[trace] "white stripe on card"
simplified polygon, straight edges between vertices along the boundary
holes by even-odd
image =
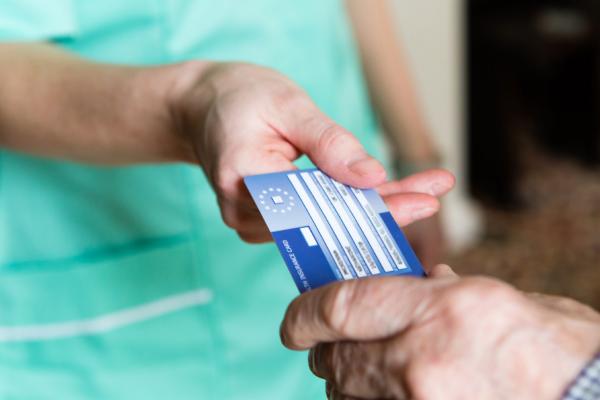
[[[358,189],[352,188],[353,192],[369,218],[383,242],[386,248],[391,255],[395,264],[398,269],[405,269],[406,267],[394,240],[391,237],[381,218],[374,210],[362,192]]]
[[[388,257],[373,233],[373,231],[367,220],[366,220],[353,199],[353,197],[346,188],[346,186],[337,181],[332,179],[332,181],[338,192],[348,207],[351,213],[355,218],[358,224],[378,259],[384,270],[387,272],[393,271],[393,268]]]
[[[288,174],[287,176],[307,210],[316,227],[332,257],[339,271],[344,279],[352,279],[353,277],[337,245],[328,230],[320,215],[305,190],[297,176],[294,174]]]
[[[357,230],[354,221],[347,211],[335,190],[331,185],[329,180],[321,171],[315,171],[314,174],[316,177],[318,182],[328,197],[350,235],[356,247],[359,251],[368,267],[371,274],[379,274],[380,271],[367,246],[362,237]]]
[[[359,259],[360,257],[355,251],[347,237],[345,232],[338,222],[326,199],[322,195],[315,183],[310,174],[302,171],[301,176],[307,185],[309,189],[326,218],[350,262],[354,270],[359,277],[363,277],[367,275]]]

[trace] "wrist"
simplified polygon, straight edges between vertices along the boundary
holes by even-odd
[[[196,148],[197,136],[196,131],[202,128],[199,124],[190,124],[189,120],[202,121],[210,103],[208,90],[196,90],[201,86],[208,71],[214,63],[198,61],[190,61],[159,68],[154,77],[160,93],[162,108],[166,115],[167,125],[166,129],[169,135],[174,154],[178,161],[196,164],[200,163]]]
[[[559,347],[555,349],[555,357],[553,361],[551,358],[546,366],[546,371],[552,371],[556,374],[554,380],[558,386],[558,390],[554,389],[548,392],[543,398],[553,399],[561,395],[565,395],[567,391],[577,380],[582,371],[584,371],[591,359],[598,355],[598,351],[600,351],[600,324],[596,321],[591,321],[580,318],[575,319],[577,320],[564,321],[556,337]],[[549,390],[552,385],[550,384],[546,386]]]
[[[207,173],[214,155],[211,151],[219,147],[219,137],[213,134],[214,130],[209,129],[210,123],[221,118],[216,100],[220,97],[228,97],[227,93],[232,90],[232,82],[237,82],[240,64],[232,63],[189,61],[173,67],[172,77],[167,98],[174,131],[180,139],[187,143],[193,162],[204,168]]]
[[[565,391],[562,396],[562,400],[592,400],[600,398],[600,352],[598,352],[587,365],[583,368],[575,379],[571,383],[569,387]]]

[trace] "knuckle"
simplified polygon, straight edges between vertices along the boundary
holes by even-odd
[[[364,365],[361,363],[354,363],[351,356],[352,347],[346,344],[336,344],[333,348],[330,357],[330,365],[335,368],[331,368],[333,373],[330,380],[333,382],[336,387],[342,388],[346,388],[351,384],[354,377],[355,377],[353,367]],[[342,366],[342,368],[336,368],[333,366]]]
[[[269,77],[270,85],[269,97],[275,110],[286,113],[295,112],[299,110],[315,109],[315,105],[305,91],[294,82],[286,77],[278,73]]]
[[[519,297],[519,293],[511,286],[498,280],[490,278],[479,277],[475,277],[468,281],[468,285],[472,285],[472,290],[479,296],[477,296],[480,300],[489,301],[496,303],[501,302],[505,303],[510,302],[514,302]]]
[[[336,149],[343,146],[346,147],[350,145],[357,145],[356,140],[353,136],[331,121],[323,122],[319,130],[320,132],[318,136],[317,148],[323,151],[327,151],[329,149]]]
[[[404,373],[404,384],[407,392],[411,393],[411,398],[431,398],[431,382],[440,381],[445,381],[445,376],[453,369],[451,363],[441,354],[437,354],[432,351],[417,355],[408,361]]]
[[[504,306],[512,304],[518,301],[518,292],[509,285],[495,279],[478,277],[464,279],[449,289],[444,297],[445,306],[448,312],[448,316],[456,320],[461,320],[469,318],[473,310],[477,308],[484,308],[491,311],[495,309],[500,305]]]
[[[331,330],[345,337],[348,332],[349,322],[351,315],[351,311],[357,295],[357,286],[354,281],[349,281],[337,285],[331,290],[323,303],[321,310],[322,314],[321,317],[327,327]]]
[[[573,309],[573,310],[586,308],[585,307],[585,306],[577,301],[573,299],[560,296],[557,296],[555,300],[554,300],[557,307],[563,309]]]
[[[227,205],[221,204],[220,211],[221,209],[221,216],[223,221],[225,225],[232,229],[238,229],[239,225],[239,219],[237,215],[237,211],[234,208]]]
[[[319,343],[309,351],[309,368],[313,374],[323,379],[327,379],[325,371],[329,371],[331,367],[331,362],[330,357],[331,351],[330,351],[332,344],[328,343]]]
[[[355,392],[360,385],[368,385],[370,389],[380,392],[384,386],[383,377],[380,369],[373,368],[377,365],[378,356],[372,354],[371,344],[367,343],[347,342],[339,342],[332,345],[330,354],[328,355],[329,375],[329,380],[333,383],[335,387],[346,391]],[[372,373],[376,370],[379,372],[376,376]]]
[[[240,174],[230,168],[224,166],[220,166],[217,170],[211,177],[212,182],[219,197],[225,200],[229,200],[239,195]]]
[[[234,205],[230,204],[220,199],[218,201],[220,210],[221,218],[224,224],[228,227],[233,229],[237,231],[238,229],[242,228],[242,224],[240,222],[240,218],[239,211]]]
[[[343,392],[360,393],[375,393],[386,398],[395,398],[394,393],[400,393],[392,388],[398,380],[398,375],[389,372],[385,360],[388,353],[394,349],[389,347],[389,343],[381,342],[357,342],[343,341],[341,342],[319,344],[311,350],[310,367],[314,374],[326,380],[335,387]]]
[[[298,88],[289,84],[282,84],[273,92],[272,97],[276,107],[280,110],[295,110],[304,108],[309,102],[306,95]]]

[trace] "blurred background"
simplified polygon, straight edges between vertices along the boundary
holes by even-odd
[[[505,280],[522,289],[571,296],[600,309],[600,1],[503,0],[393,0],[398,32],[408,54],[414,76],[432,131],[443,154],[445,166],[457,175],[459,186],[444,202],[444,223],[450,242],[449,262],[460,274],[489,274]]]

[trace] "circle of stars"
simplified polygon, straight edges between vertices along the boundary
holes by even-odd
[[[290,212],[295,205],[295,198],[289,194],[289,192],[280,188],[269,187],[268,189],[262,190],[259,196],[258,195],[261,206],[263,206],[265,210],[270,211],[274,213],[278,213],[285,214],[286,212]],[[271,201],[268,200],[270,196]],[[277,198],[278,202],[275,201]]]

